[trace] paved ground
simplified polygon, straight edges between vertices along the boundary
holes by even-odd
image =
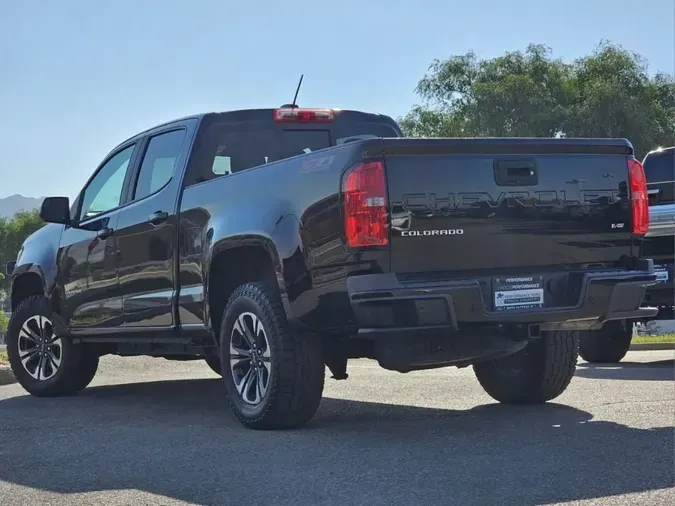
[[[518,409],[495,404],[481,391],[470,369],[448,369],[403,375],[384,371],[368,360],[353,363],[348,381],[328,381],[324,401],[314,421],[302,430],[283,432],[252,432],[240,427],[223,403],[223,390],[216,376],[201,362],[184,363],[142,358],[105,358],[93,386],[71,399],[37,399],[29,397],[16,385],[0,387],[0,505],[50,504],[144,505],[149,504],[323,505],[548,504],[675,504],[674,473],[674,375],[672,351],[631,352],[617,367],[599,367],[581,363],[569,390],[552,404]]]

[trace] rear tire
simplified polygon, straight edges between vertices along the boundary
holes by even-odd
[[[274,429],[296,427],[304,424],[312,418],[320,404],[324,384],[325,370],[321,344],[318,339],[294,333],[288,323],[278,292],[261,282],[246,283],[234,290],[225,308],[220,333],[221,364],[229,403],[236,417],[246,427],[254,429]]]
[[[582,359],[590,363],[618,363],[624,358],[630,347],[632,339],[632,326],[624,320],[618,320],[614,321],[608,321],[601,329],[594,331],[584,331],[580,332],[579,345],[579,353]]]
[[[541,337],[513,355],[486,362],[475,364],[473,368],[479,382],[488,395],[499,402],[509,404],[535,404],[547,402],[557,397],[565,391],[575,373],[578,351],[578,333],[573,331],[544,332]]]
[[[55,336],[51,320],[51,310],[48,300],[43,296],[32,296],[22,301],[13,313],[9,323],[6,339],[8,356],[11,368],[19,384],[31,395],[42,397],[71,396],[83,389],[92,381],[98,368],[99,356],[81,345],[74,345],[70,338]]]

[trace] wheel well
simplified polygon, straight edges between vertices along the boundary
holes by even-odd
[[[208,301],[211,326],[216,336],[218,336],[224,307],[232,292],[239,286],[248,282],[261,281],[274,289],[278,289],[275,271],[272,261],[268,253],[264,248],[257,246],[246,246],[226,250],[219,253],[213,258],[210,268],[208,284]]]
[[[23,273],[13,282],[11,296],[11,304],[12,312],[25,299],[31,296],[44,294],[44,290],[41,278],[37,273]]]

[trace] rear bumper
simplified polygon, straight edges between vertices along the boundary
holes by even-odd
[[[540,330],[567,330],[600,328],[607,320],[628,319],[647,319],[657,314],[657,308],[641,307],[647,287],[655,283],[656,277],[651,262],[647,262],[650,270],[618,270],[598,272],[566,273],[562,276],[576,276],[574,283],[568,281],[568,285],[575,284],[577,294],[569,305],[528,309],[520,309],[503,312],[494,311],[491,305],[491,292],[486,288],[484,280],[429,281],[402,282],[396,274],[375,274],[349,277],[346,282],[350,303],[356,319],[359,336],[373,338],[398,334],[434,334],[459,330],[462,325],[529,324],[538,325]]]
[[[661,283],[653,285],[648,288],[645,296],[644,305],[649,306],[675,306],[675,283],[671,282],[666,283]]]
[[[649,206],[649,227],[646,237],[672,236],[675,235],[675,204],[665,204],[667,205],[653,206]]]
[[[654,260],[655,268],[660,282],[658,282],[648,287],[645,296],[644,305],[653,306],[668,306],[672,307],[675,303],[675,284],[673,281],[675,278],[675,266],[671,256],[667,261],[661,261],[661,257]]]

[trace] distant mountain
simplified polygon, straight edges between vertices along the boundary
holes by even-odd
[[[23,211],[29,211],[40,207],[44,198],[44,197],[37,198],[27,197],[17,194],[4,198],[0,198],[0,218],[11,218],[16,212]]]

